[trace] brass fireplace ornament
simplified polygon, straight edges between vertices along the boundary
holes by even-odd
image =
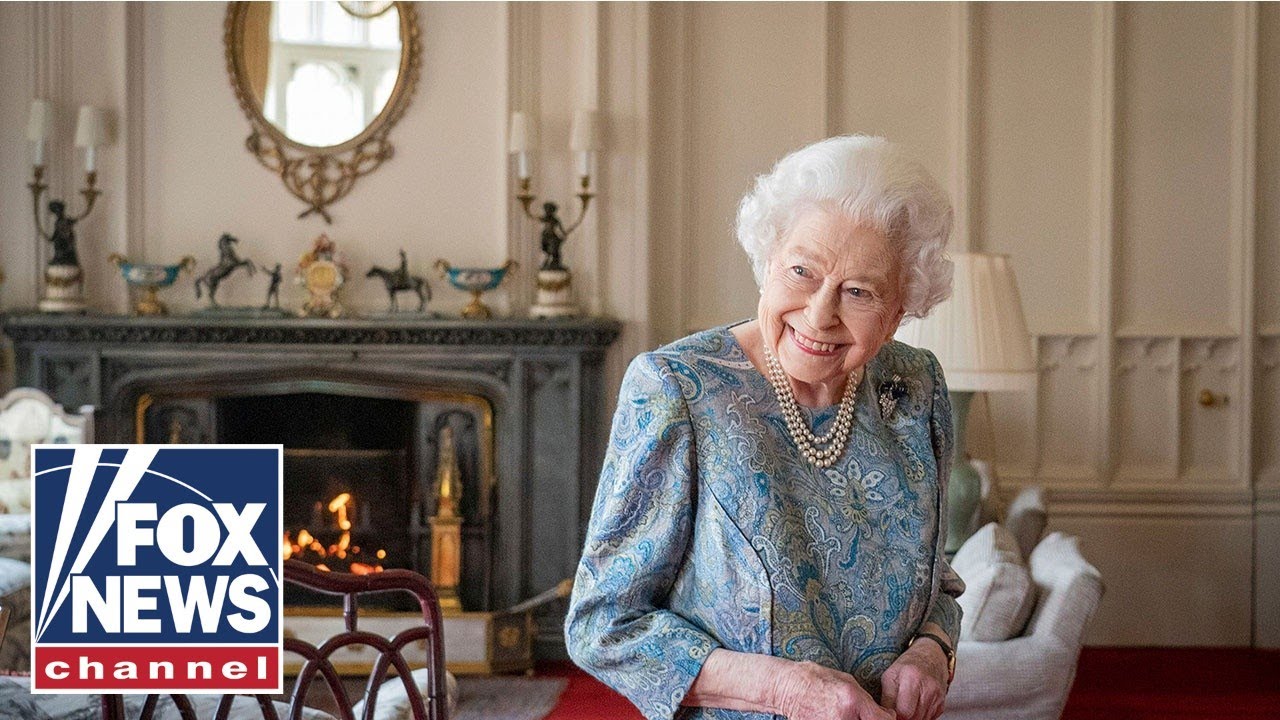
[[[440,430],[438,446],[436,492],[437,496],[437,509],[430,521],[432,535],[431,550],[431,580],[439,597],[442,610],[462,610],[457,590],[461,580],[462,559],[461,518],[458,507],[461,493],[461,475],[452,428],[447,425]]]
[[[420,32],[413,3],[332,3],[230,2],[227,10],[224,32],[226,67],[235,96],[252,127],[245,146],[258,161],[280,177],[288,191],[308,206],[298,217],[316,214],[331,224],[330,205],[350,193],[358,178],[373,171],[394,155],[388,134],[407,109],[417,83],[421,58]],[[369,13],[366,6],[386,6]]]

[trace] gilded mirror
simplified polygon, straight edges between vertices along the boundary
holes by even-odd
[[[224,41],[228,74],[238,101],[252,125],[246,148],[266,167],[280,176],[289,191],[309,206],[298,217],[315,213],[332,223],[327,206],[349,193],[357,178],[375,170],[394,153],[387,135],[407,108],[417,81],[420,61],[419,32],[413,3],[381,0],[330,0],[326,1],[236,2],[228,3]]]

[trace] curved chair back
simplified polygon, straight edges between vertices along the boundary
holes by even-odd
[[[344,631],[316,646],[293,637],[285,637],[284,650],[302,657],[303,663],[294,683],[285,717],[294,720],[304,718],[304,703],[314,683],[320,679],[327,685],[337,705],[333,712],[339,720],[355,720],[352,699],[347,696],[342,680],[331,659],[334,653],[354,645],[366,646],[376,652],[366,684],[362,718],[368,720],[374,717],[379,689],[393,669],[403,683],[413,717],[425,720],[446,720],[446,697],[441,614],[437,595],[425,577],[410,570],[392,570],[364,575],[320,571],[310,564],[288,559],[285,563],[285,582],[342,598]],[[400,590],[415,595],[422,610],[423,622],[405,629],[390,638],[359,629],[359,596],[366,594]],[[123,695],[103,697],[105,720],[153,720],[160,695],[148,695],[137,715],[128,717]],[[425,642],[428,673],[425,695],[418,689],[403,651],[406,647],[419,642]],[[183,720],[198,720],[193,700],[183,695],[171,695]],[[257,706],[263,720],[279,720],[281,716],[268,695],[257,695]],[[218,703],[214,720],[229,720],[237,695],[225,695]]]

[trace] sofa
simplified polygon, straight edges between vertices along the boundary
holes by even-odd
[[[958,550],[951,564],[968,586],[960,604],[966,610],[957,651],[956,674],[946,702],[945,720],[1054,720],[1060,718],[1073,682],[1085,631],[1100,602],[1104,587],[1099,572],[1082,556],[1078,538],[1056,531],[1041,538],[1047,519],[1041,490],[1030,487],[1014,499],[1007,514],[983,526]]]

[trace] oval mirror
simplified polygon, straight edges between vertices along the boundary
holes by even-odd
[[[315,212],[330,220],[325,206],[347,193],[356,176],[369,172],[392,154],[386,135],[407,106],[415,85],[419,60],[418,31],[412,3],[377,0],[238,2],[229,3],[225,40],[228,70],[235,93],[253,128],[246,145],[264,165],[280,174],[291,192],[312,206],[299,217]]]

